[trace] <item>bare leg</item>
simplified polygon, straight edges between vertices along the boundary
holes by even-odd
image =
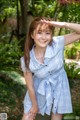
[[[33,115],[32,115],[29,113],[25,114],[24,112],[22,119],[23,120],[33,120]]]
[[[55,116],[52,112],[52,115],[51,120],[62,120],[62,114],[55,114]]]

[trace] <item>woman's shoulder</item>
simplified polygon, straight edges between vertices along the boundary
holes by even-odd
[[[52,43],[52,45],[58,46],[58,48],[64,47],[64,39],[65,41],[64,36],[53,36],[52,40],[53,38]]]
[[[60,42],[64,40],[64,35],[60,36],[53,36],[52,40],[53,38],[53,42],[59,42],[60,40]]]

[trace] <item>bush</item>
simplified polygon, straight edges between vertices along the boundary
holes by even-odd
[[[73,79],[80,79],[80,68],[77,68],[77,64],[73,62],[71,63],[65,63],[65,69],[67,73],[67,75],[69,79],[70,86],[72,89],[73,83]]]
[[[22,52],[19,45],[18,46],[18,42],[19,41],[15,40],[10,44],[6,43],[7,44],[0,44],[0,64],[1,62],[0,66],[0,70],[15,70],[13,69],[18,70],[19,69],[20,59],[20,58],[22,54]]]
[[[26,87],[22,84],[18,82],[20,81],[15,81],[6,74],[4,73],[0,73],[0,92],[1,90],[0,95],[0,112],[3,113],[7,113],[8,117],[8,120],[20,120],[22,116],[23,112],[23,99],[26,91]]]
[[[75,78],[80,79],[80,68],[77,68],[77,63],[72,62],[70,63],[65,63],[65,69],[69,78],[73,79],[77,79]]]
[[[74,46],[70,47],[72,48],[66,47],[65,52],[65,56],[70,59],[75,59],[77,56],[77,48]]]

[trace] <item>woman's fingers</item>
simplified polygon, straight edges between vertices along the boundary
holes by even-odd
[[[35,120],[36,115],[35,113],[33,117],[34,119]]]
[[[50,21],[47,21],[42,19],[41,22],[46,23],[50,23]]]
[[[36,113],[29,112],[29,114],[28,112],[30,120],[35,120],[36,114]]]

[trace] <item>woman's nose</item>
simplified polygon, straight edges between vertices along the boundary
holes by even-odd
[[[45,39],[46,37],[45,33],[42,34],[42,39]]]

